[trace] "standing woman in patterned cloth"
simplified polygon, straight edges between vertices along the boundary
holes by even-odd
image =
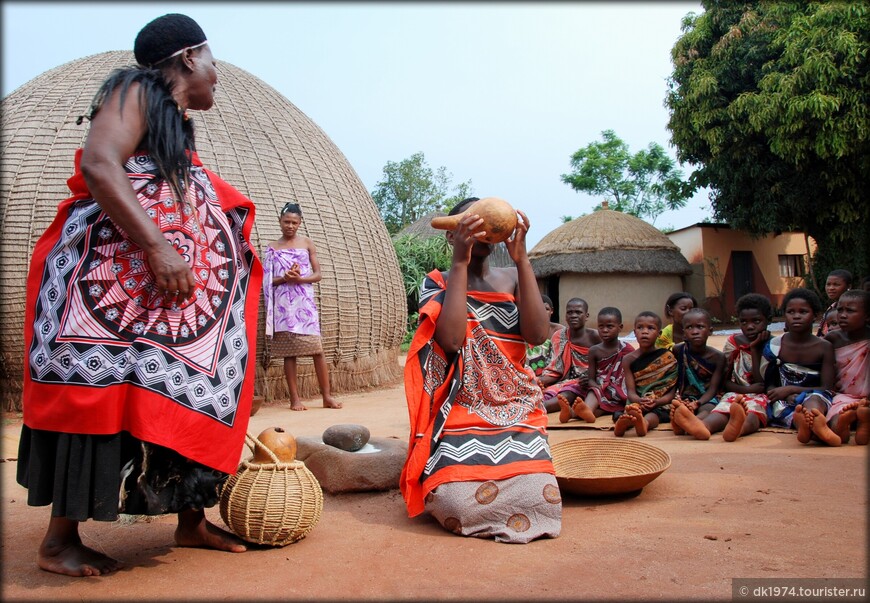
[[[342,404],[332,397],[327,364],[323,352],[318,312],[316,305],[313,284],[321,280],[321,273],[314,243],[310,238],[298,233],[302,220],[301,208],[297,203],[287,202],[281,211],[279,221],[282,237],[268,245],[264,253],[264,303],[266,314],[266,337],[272,341],[269,356],[284,357],[284,370],[290,394],[291,410],[298,411],[308,410],[299,398],[297,380],[297,356],[312,356],[324,407],[336,409],[342,408]]]
[[[24,377],[23,416],[17,480],[28,489],[28,505],[52,505],[47,533],[38,550],[37,563],[43,570],[75,576],[101,575],[118,569],[123,564],[81,543],[79,523],[88,519],[113,522],[120,514],[178,514],[176,545],[241,552],[247,549],[239,539],[206,521],[203,508],[217,503],[220,486],[239,463],[252,403],[258,298],[263,270],[249,243],[255,208],[250,201],[202,165],[195,152],[193,123],[186,111],[210,109],[217,80],[216,64],[202,30],[190,17],[169,13],[150,22],[138,33],[133,50],[139,65],[112,72],[95,96],[87,141],[76,156],[75,173],[68,182],[73,196],[59,205],[57,216],[35,246],[27,283],[25,342],[28,364]]]

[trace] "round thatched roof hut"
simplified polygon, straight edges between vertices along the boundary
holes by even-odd
[[[676,245],[655,227],[632,215],[607,209],[603,209],[563,224],[542,238],[529,253],[530,261],[542,291],[552,299],[561,317],[565,304],[571,297],[580,297],[588,301],[590,314],[589,326],[595,328],[597,311],[606,306],[617,306],[623,314],[625,331],[631,331],[633,318],[640,311],[651,310],[661,314],[667,297],[674,292],[683,290],[683,277],[691,273],[691,267]]]
[[[279,237],[278,211],[290,198],[300,203],[305,216],[302,231],[315,241],[324,278],[316,287],[325,351],[336,393],[396,381],[402,373],[397,360],[406,318],[402,279],[390,240],[373,201],[352,167],[328,136],[292,103],[260,79],[226,62],[218,63],[219,81],[214,108],[207,112],[191,112],[195,121],[198,152],[204,164],[257,203],[257,214],[252,239],[258,250]],[[58,202],[70,195],[65,181],[72,175],[74,152],[85,140],[88,125],[76,125],[77,116],[87,114],[94,94],[111,69],[136,63],[131,52],[113,51],[86,57],[47,71],[2,99],[0,210],[3,236],[0,240],[0,263],[4,269],[0,287],[0,386],[5,407],[19,407],[23,368],[23,328],[26,273],[34,244],[53,218]],[[256,391],[270,398],[284,398],[288,394],[279,359],[264,372],[259,368]],[[299,385],[304,397],[317,391],[312,364],[300,362]],[[261,311],[258,355],[262,355],[263,319]]]

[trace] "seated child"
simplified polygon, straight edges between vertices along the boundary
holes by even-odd
[[[574,417],[593,424],[598,416],[624,410],[626,398],[622,361],[623,357],[634,350],[633,346],[620,340],[618,336],[623,327],[621,311],[614,307],[606,307],[598,312],[598,333],[602,342],[590,347],[588,355],[588,374],[589,392],[584,400],[575,393],[567,391],[556,396],[560,407],[560,422],[564,423]]]
[[[840,297],[838,303],[838,315],[839,329],[829,333],[825,338],[833,344],[836,369],[836,389],[832,404],[826,416],[827,423],[845,445],[849,440],[851,425],[857,420],[859,424],[856,434],[856,445],[866,445],[870,436],[870,403],[867,398],[870,394],[870,329],[867,309],[870,308],[870,292],[854,289],[844,292]]]
[[[682,319],[684,314],[689,310],[698,306],[697,300],[690,294],[686,292],[678,292],[669,296],[665,305],[665,318],[671,319],[671,323],[664,327],[656,341],[656,347],[666,348],[671,349],[674,345],[683,341]]]
[[[527,363],[533,371],[536,377],[540,377],[544,369],[550,362],[552,350],[551,336],[563,326],[561,324],[550,321],[549,324],[549,337],[543,343],[536,346],[527,345]],[[553,305],[551,299],[545,295],[541,295],[542,300],[549,321],[553,313]]]
[[[762,353],[769,363],[764,376],[769,405],[768,410],[770,424],[788,427],[796,426],[798,440],[803,444],[814,438],[834,446],[840,445],[840,438],[826,425],[825,416],[832,404],[831,391],[834,385],[835,373],[833,348],[830,342],[812,335],[813,320],[822,310],[820,300],[814,292],[804,288],[797,288],[789,291],[784,298],[782,306],[787,332],[768,341]]]
[[[821,337],[825,336],[829,331],[839,328],[836,323],[837,302],[842,293],[851,288],[852,280],[852,275],[849,271],[841,269],[837,269],[830,272],[827,277],[825,285],[825,293],[832,302],[825,312],[823,316],[817,331],[816,336]],[[833,319],[829,322],[827,319],[829,313],[833,313]]]
[[[618,411],[614,412],[615,423],[614,434],[621,438],[629,428],[634,428],[638,436],[643,436],[661,422],[669,422],[670,403],[675,394],[677,377],[677,362],[669,348],[655,348],[655,341],[661,332],[661,318],[653,312],[643,311],[635,318],[634,332],[638,345],[638,349],[626,355],[622,361],[627,397],[625,412]]]
[[[726,359],[726,369],[724,377],[724,393],[711,413],[703,419],[703,424],[711,434],[723,431],[723,441],[734,442],[738,437],[753,433],[767,424],[768,399],[765,393],[763,375],[768,363],[762,355],[762,350],[771,335],[767,328],[773,312],[770,301],[760,294],[748,293],[737,300],[736,311],[741,333],[730,335],[722,349]]]
[[[694,307],[683,315],[683,329],[685,341],[674,346],[673,352],[678,364],[678,374],[676,394],[672,406],[670,418],[675,436],[688,433],[697,439],[708,440],[711,433],[702,421],[718,403],[717,395],[724,372],[725,359],[723,353],[707,345],[708,339],[712,331],[712,318],[706,310]]]
[[[552,335],[553,352],[550,363],[544,370],[539,382],[543,390],[544,405],[548,413],[559,410],[557,395],[571,393],[584,399],[588,392],[588,357],[589,347],[602,341],[596,330],[585,327],[588,316],[588,303],[580,298],[572,298],[566,303],[565,320],[567,325]]]
[[[862,290],[870,292],[870,276],[867,276],[862,280],[862,284],[861,288]]]

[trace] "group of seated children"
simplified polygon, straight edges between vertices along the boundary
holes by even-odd
[[[855,427],[855,443],[865,446],[870,438],[870,290],[850,288],[851,274],[837,269],[829,277],[825,287],[837,319],[825,326],[824,337],[813,334],[814,319],[825,316],[819,296],[804,287],[790,290],[783,299],[784,334],[773,337],[767,327],[774,313],[769,299],[754,292],[743,296],[735,304],[740,333],[730,334],[721,352],[706,343],[712,332],[712,318],[689,293],[674,293],[666,303],[665,314],[674,321],[663,329],[661,318],[652,311],[643,311],[633,320],[637,348],[619,339],[623,316],[616,307],[605,307],[598,312],[598,330],[587,328],[588,303],[576,297],[566,303],[565,326],[560,326],[552,335],[549,362],[537,373],[547,412],[558,412],[561,424],[574,419],[593,423],[600,415],[613,415],[615,436],[622,436],[631,428],[640,437],[663,422],[670,422],[675,435],[687,434],[704,441],[720,431],[724,441],[732,442],[769,425],[796,429],[799,442],[818,441],[835,447],[848,442]]]

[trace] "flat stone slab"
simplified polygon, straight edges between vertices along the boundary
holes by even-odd
[[[407,453],[407,443],[401,439],[372,437],[361,449],[354,452],[345,451],[323,443],[319,438],[302,436],[297,438],[297,459],[303,461],[308,469],[314,474],[324,491],[333,494],[349,492],[383,491],[398,488],[400,475]]]

